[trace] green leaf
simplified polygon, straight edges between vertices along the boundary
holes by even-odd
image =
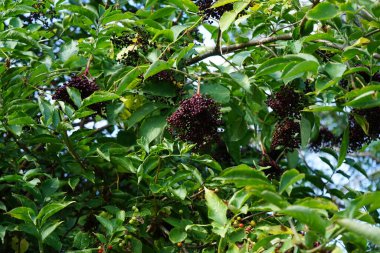
[[[69,201],[71,202],[63,202],[59,203],[55,202],[51,203],[48,204],[43,207],[38,214],[37,219],[39,222],[40,226],[44,225],[48,218],[65,208],[71,204],[75,202],[73,201]]]
[[[321,218],[321,216],[315,210],[303,206],[299,206],[293,205],[294,206],[290,206],[283,210],[281,210],[281,213],[288,215],[294,218],[307,225],[313,230],[323,235],[325,234],[327,225],[327,221]]]
[[[309,141],[311,134],[312,129],[314,124],[314,114],[312,113],[305,112],[303,113],[302,114],[300,126],[301,128],[301,143],[302,147],[306,147]]]
[[[95,218],[96,216],[96,218],[102,225],[106,230],[107,234],[110,235],[112,234],[114,229],[111,221],[101,216],[96,215]]]
[[[4,238],[6,233],[7,227],[0,225],[0,238],[3,245],[4,243]]]
[[[331,79],[337,78],[338,77],[342,77],[345,72],[347,68],[348,67],[344,64],[338,63],[332,63],[330,62],[326,64],[324,68],[326,72],[327,72]]]
[[[142,124],[140,128],[140,137],[143,136],[146,138],[149,143],[156,139],[156,138],[162,134],[164,130],[167,123],[166,122],[166,118],[161,116],[152,116],[154,117],[147,118]]]
[[[159,61],[156,61],[152,64],[150,66],[147,70],[144,75],[144,79],[146,79],[164,70],[170,69],[172,65],[167,62],[161,60],[157,60]]]
[[[93,104],[107,101],[117,99],[119,98],[119,95],[106,91],[95,91],[95,92],[85,99],[84,99],[82,103],[82,107],[91,105]]]
[[[28,223],[34,223],[35,217],[36,214],[35,214],[34,210],[28,207],[18,207],[13,209],[6,213],[8,214],[14,218],[22,220]]]
[[[282,194],[284,191],[289,189],[293,184],[302,179],[306,176],[304,175],[306,174],[300,173],[295,169],[290,169],[292,170],[287,170],[281,177],[279,189],[280,194]]]
[[[97,13],[93,10],[90,9],[83,6],[75,5],[60,5],[60,10],[68,10],[74,13],[80,14],[80,15],[85,17],[89,19],[93,24],[95,21],[98,17]]]
[[[288,206],[289,204],[287,201],[282,198],[282,196],[275,192],[265,190],[263,191],[262,191],[260,195],[263,199],[269,203],[274,205],[278,207],[279,208],[284,208]],[[278,209],[274,209],[272,210],[276,210]]]
[[[117,11],[113,11],[108,15],[104,17],[102,17],[101,21],[102,25],[112,22],[117,21],[123,20],[127,20],[135,16],[130,13],[122,13],[121,10],[115,10]]]
[[[226,4],[233,3],[238,1],[240,0],[219,0],[215,2],[210,8],[215,8],[226,5]]]
[[[247,75],[240,72],[234,72],[230,74],[230,76],[233,80],[237,84],[241,87],[246,91],[249,93],[251,93],[251,85],[249,79],[249,77]]]
[[[265,75],[269,75],[274,73],[278,71],[282,71],[284,67],[288,64],[290,60],[282,57],[278,57],[276,58],[270,59],[261,64],[256,71],[256,77],[257,77]]]
[[[338,168],[343,164],[344,160],[345,160],[349,145],[349,127],[347,126],[343,134],[341,146],[340,145],[339,157],[337,165],[337,169]]]
[[[42,241],[46,241],[45,240],[59,225],[63,223],[63,221],[59,221],[61,222],[55,222],[51,225],[50,225],[46,228],[42,230],[41,235]]]
[[[287,83],[295,79],[296,78],[303,76],[306,72],[310,72],[317,73],[319,65],[319,64],[313,61],[303,61],[301,62],[296,64],[292,67],[286,72],[284,70],[284,72],[281,78],[282,78],[285,83]]]
[[[136,110],[126,122],[127,126],[128,124],[128,129],[129,129],[142,120],[148,115],[156,110],[164,107],[165,106],[153,103],[146,103],[141,107]]]
[[[361,221],[353,219],[349,219],[347,218],[345,219],[338,219],[337,223],[348,230],[366,239],[379,246],[380,246],[380,228]]]
[[[228,30],[229,26],[233,23],[237,16],[237,13],[234,11],[226,11],[228,12],[224,12],[220,19],[219,23],[220,27],[220,30],[223,32],[227,30]]]
[[[91,242],[91,238],[89,234],[81,231],[80,231],[75,235],[74,239],[73,244],[74,247],[79,249],[83,249],[87,248],[90,244]]]
[[[61,47],[61,51],[59,55],[59,56],[63,63],[64,62],[68,61],[73,55],[77,55],[78,51],[78,42],[73,40],[69,42],[68,42]]]
[[[273,189],[273,187],[263,173],[263,172],[257,170],[244,164],[237,166],[228,168],[223,171],[222,172],[219,177],[215,178],[215,180],[220,180],[226,183],[234,183],[238,187],[249,187],[255,189],[267,189],[265,188]]]
[[[35,121],[27,114],[23,112],[17,111],[15,111],[15,112],[8,116],[8,124],[11,125],[18,125],[22,126],[27,125],[31,125],[35,124]]]
[[[337,205],[331,201],[327,199],[321,198],[314,198],[308,197],[310,198],[301,199],[296,201],[295,204],[301,206],[303,206],[311,208],[326,210],[337,212],[339,210]]]
[[[78,108],[80,107],[82,102],[81,98],[81,94],[80,94],[79,90],[78,90],[74,88],[66,87],[66,89],[71,99]]]
[[[326,20],[334,18],[339,12],[337,5],[330,3],[326,2],[323,2],[318,4],[306,14],[307,18],[314,20]]]
[[[142,253],[142,244],[140,240],[133,238],[131,240],[132,252],[135,253]]]
[[[169,238],[172,243],[176,243],[184,241],[187,237],[187,233],[181,228],[174,228],[170,231],[169,236]]]
[[[31,37],[22,32],[24,30],[20,29],[12,29],[14,30],[9,30],[2,32],[0,32],[0,40],[4,41],[11,40],[18,41],[34,47],[38,49],[41,49],[41,45]]]
[[[229,202],[229,207],[232,207],[237,209],[236,211],[238,212],[243,206],[247,200],[251,197],[252,194],[248,192],[244,189],[239,189],[241,190],[236,191],[230,199]]]
[[[230,100],[230,90],[226,87],[223,85],[215,83],[209,83],[201,85],[201,94],[209,95],[212,98],[217,102],[220,103],[228,103]]]
[[[208,217],[215,222],[220,225],[223,226],[227,224],[227,215],[226,217],[227,211],[227,205],[212,191],[206,188],[204,188],[205,190],[205,194],[206,204],[208,208]]]

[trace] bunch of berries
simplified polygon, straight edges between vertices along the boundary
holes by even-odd
[[[90,80],[85,76],[75,76],[69,81],[62,86],[56,89],[55,94],[51,97],[55,100],[58,100],[63,101],[73,106],[74,107],[76,107],[72,100],[71,100],[66,88],[68,87],[71,88],[76,88],[80,92],[82,100],[88,97],[96,91],[100,89],[99,88],[96,84],[94,80]],[[103,106],[103,103],[98,103],[88,106],[93,110],[100,112]]]
[[[280,148],[283,149],[293,150],[294,148],[298,148],[300,144],[300,125],[298,121],[301,115],[300,111],[305,107],[307,101],[304,95],[298,93],[294,91],[294,89],[288,86],[282,86],[279,91],[278,91],[268,98],[267,105],[271,107],[276,115],[280,121],[276,125],[272,138],[271,149],[272,151]]]
[[[225,12],[233,10],[233,4],[231,3],[215,8],[209,8],[217,1],[213,0],[196,0],[195,3],[198,6],[199,10],[201,13],[205,18],[206,19],[214,18],[219,20],[220,18],[223,14]]]
[[[315,151],[320,151],[321,148],[326,147],[330,147],[336,144],[337,144],[338,140],[337,139],[332,132],[325,127],[321,127],[319,131],[318,135],[315,139],[311,141],[310,146],[311,149]]]
[[[376,108],[362,109],[355,109],[351,111],[349,118],[349,146],[351,151],[354,151],[360,148],[365,144],[368,144],[372,141],[379,139],[380,135],[380,126],[378,123],[378,118],[380,114],[380,107],[374,107]],[[355,119],[355,114],[365,119],[368,124],[368,136],[360,125]]]
[[[304,96],[294,91],[295,90],[288,86],[282,86],[280,90],[269,97],[266,102],[268,106],[272,108],[275,114],[281,119],[288,117],[300,118],[300,112],[304,107],[306,103],[306,100]]]
[[[131,32],[123,32],[123,34],[119,36],[111,36],[111,42],[116,48],[121,50],[117,57],[117,61],[126,65],[137,66],[140,62],[140,54],[145,55],[148,51],[151,45],[149,40],[150,36],[149,33],[142,28],[137,26],[133,28],[134,32],[130,33]]]
[[[191,143],[196,144],[197,148],[201,148],[204,147],[217,139],[218,135],[218,127],[222,125],[221,118],[220,107],[212,99],[203,97],[197,94],[192,97],[181,102],[179,109],[172,114],[167,120],[170,126],[169,131],[180,139]]]
[[[160,72],[149,78],[147,79],[150,80],[169,83],[175,86],[176,88],[181,89],[183,86],[183,81],[181,83],[181,80],[183,80],[183,75],[182,74],[178,75],[171,70],[164,70]]]
[[[300,126],[299,122],[294,121],[290,119],[286,119],[282,121],[277,123],[275,130],[273,134],[271,146],[271,150],[275,150],[279,147],[288,148],[286,149],[292,150],[299,147],[300,145]]]

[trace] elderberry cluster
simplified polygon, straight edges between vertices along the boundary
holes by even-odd
[[[321,148],[327,147],[331,147],[339,142],[332,132],[325,127],[321,127],[319,131],[318,136],[313,140],[311,142],[309,147],[313,150],[316,151],[320,151]]]
[[[280,121],[276,125],[272,138],[271,150],[279,149],[277,148],[292,150],[299,147],[300,143],[300,125],[298,121],[301,115],[301,111],[305,106],[307,101],[304,95],[296,92],[294,89],[288,86],[282,86],[279,91],[275,92],[272,96],[270,96],[266,102],[268,106],[272,108],[274,113]]]
[[[99,88],[96,84],[94,80],[89,80],[87,77],[83,76],[76,76],[62,86],[56,89],[55,93],[52,97],[54,100],[58,100],[63,101],[73,106],[74,107],[76,107],[72,100],[71,100],[66,88],[68,87],[71,88],[76,88],[80,93],[81,94],[81,98],[84,99],[88,97],[96,91],[100,89]],[[98,103],[88,106],[93,110],[100,112],[103,105],[102,103]]]
[[[380,113],[380,107],[374,107],[376,108],[362,109],[355,109],[351,111],[349,118],[349,147],[351,151],[354,151],[361,148],[363,145],[368,144],[372,141],[379,139],[380,135],[380,124],[378,124],[379,117]],[[355,119],[355,114],[363,118],[367,121],[368,125],[368,136],[360,125]]]
[[[134,32],[124,32],[119,36],[112,36],[110,40],[116,48],[121,50],[117,57],[117,61],[126,65],[137,66],[140,62],[140,54],[145,55],[148,51],[151,44],[149,40],[150,36],[148,32],[146,32],[143,28],[135,26],[133,29]]]
[[[288,86],[282,86],[280,90],[269,97],[266,102],[268,106],[272,108],[274,113],[281,119],[288,117],[300,118],[300,111],[304,108],[306,100],[304,96],[296,92]]]
[[[272,137],[271,150],[275,150],[279,147],[288,148],[286,149],[292,150],[299,147],[300,145],[300,123],[287,118],[277,123],[275,130]]]
[[[221,115],[219,106],[212,99],[203,97],[197,94],[190,98],[182,101],[178,110],[173,113],[167,120],[169,124],[169,129],[170,133],[176,136],[181,140],[196,144],[197,148],[201,148],[206,146],[217,139],[218,135],[218,127],[221,126]]]
[[[224,12],[231,11],[233,8],[233,4],[230,3],[216,8],[209,8],[217,1],[213,0],[196,0],[195,3],[198,6],[199,10],[201,13],[205,18],[206,19],[214,18],[219,20],[221,16],[222,16]]]

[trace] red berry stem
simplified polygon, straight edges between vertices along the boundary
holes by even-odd
[[[86,68],[83,74],[83,76],[87,77],[87,76],[89,73],[90,65],[93,58],[93,54],[92,56],[91,54],[87,62]]]

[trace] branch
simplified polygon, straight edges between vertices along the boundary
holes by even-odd
[[[291,40],[293,35],[289,34],[285,34],[281,35],[270,37],[254,40],[244,43],[232,45],[224,47],[223,46],[219,52],[218,44],[213,50],[197,56],[187,61],[187,65],[191,65],[203,60],[209,57],[214,56],[220,55],[220,53],[224,54],[233,52],[242,49],[253,46],[270,43],[273,42],[280,40]]]
[[[213,56],[217,56],[222,54],[231,53],[238,50],[253,46],[261,45],[266,44],[273,42],[278,41],[292,40],[292,34],[282,34],[284,35],[273,36],[254,40],[244,43],[227,46],[223,47],[220,50],[217,44],[214,49],[203,54],[201,54],[190,59],[186,63],[186,65],[191,65],[201,61],[209,57]],[[345,49],[345,45],[340,44],[336,44],[326,40],[316,40],[313,42],[319,42],[325,44],[325,45],[336,49],[343,50]],[[380,54],[374,54],[373,57],[380,60]]]

